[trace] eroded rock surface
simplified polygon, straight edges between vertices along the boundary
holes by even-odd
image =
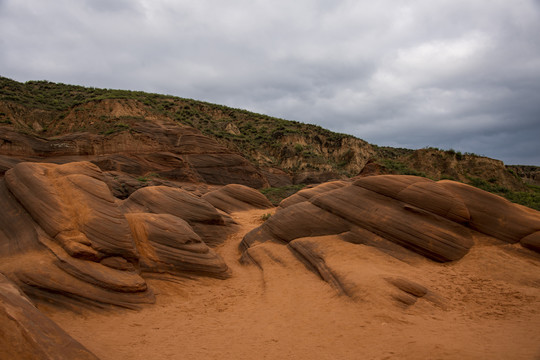
[[[470,186],[450,181],[436,181],[412,176],[383,175],[361,178],[351,183],[341,181],[328,183],[302,191],[282,201],[277,212],[262,225],[245,235],[240,246],[243,251],[242,260],[264,266],[265,261],[260,257],[275,251],[275,244],[286,245],[303,262],[341,293],[356,298],[362,298],[366,296],[362,289],[374,288],[365,284],[379,283],[381,289],[387,289],[387,295],[405,305],[412,305],[421,297],[437,302],[437,297],[421,284],[411,279],[401,279],[395,270],[412,263],[430,260],[445,262],[457,261],[467,255],[474,243],[474,232],[480,232],[502,243],[519,243],[537,252],[540,226],[540,213],[509,202],[501,198]],[[366,274],[365,266],[360,264],[366,253],[374,252],[385,258],[390,267],[380,269],[370,268]]]
[[[191,127],[181,126],[169,120],[149,118],[144,121],[133,121],[128,124],[120,124],[130,129],[126,131],[119,128],[109,134],[75,133],[59,136],[53,139],[40,138],[5,128],[0,128],[0,154],[5,155],[0,158],[0,174],[12,167],[19,161],[42,161],[60,163],[83,161],[90,161],[97,165],[104,171],[118,172],[140,178],[150,175],[171,181],[192,182],[200,182],[217,185],[236,183],[258,188],[269,186],[266,177],[247,160]],[[140,185],[147,185],[143,180]],[[129,186],[124,190],[130,190]]]
[[[101,306],[109,304],[131,308],[154,301],[154,295],[144,279],[144,272],[161,272],[198,274],[223,278],[229,276],[228,267],[220,256],[208,247],[207,243],[218,243],[234,229],[234,223],[229,216],[219,211],[207,201],[180,189],[163,186],[142,188],[125,201],[116,200],[105,182],[106,178],[97,166],[89,162],[75,162],[62,165],[22,162],[7,171],[4,179],[0,180],[0,204],[4,212],[0,220],[2,240],[0,244],[0,270],[14,281],[28,294],[35,297],[63,303],[86,302]]]

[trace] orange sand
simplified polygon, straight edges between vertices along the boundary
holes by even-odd
[[[78,313],[40,305],[41,309],[76,339],[102,359],[360,359],[540,359],[540,256],[520,250],[518,245],[493,246],[478,237],[476,245],[465,258],[454,264],[438,264],[428,261],[413,271],[417,279],[419,271],[425,274],[424,284],[446,299],[443,305],[436,306],[421,299],[409,308],[394,304],[355,301],[336,294],[332,288],[290,255],[285,247],[278,245],[285,262],[269,261],[262,272],[257,266],[244,266],[239,264],[238,244],[245,233],[260,224],[260,217],[269,210],[259,210],[233,214],[233,218],[242,225],[242,230],[216,249],[224,258],[232,270],[231,279],[190,278],[149,279],[149,283],[156,292],[158,302],[139,311],[121,310],[82,310]],[[372,256],[369,261],[359,262],[358,267],[368,269],[384,257]]]

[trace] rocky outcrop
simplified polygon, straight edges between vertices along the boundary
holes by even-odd
[[[313,197],[326,192],[340,188],[348,184],[347,182],[343,181],[333,181],[331,182],[327,182],[319,185],[306,188],[290,196],[283,200],[279,203],[279,207],[284,208],[297,203],[306,201]]]
[[[526,183],[532,185],[540,186],[540,166],[512,165],[507,165],[506,167],[510,173],[514,174]]]
[[[520,240],[520,242],[523,246],[531,249],[535,251],[540,253],[540,231],[537,231],[533,233],[524,237]]]
[[[0,170],[13,166],[16,161],[11,158],[27,160],[62,163],[85,160],[91,161],[105,171],[114,171],[143,177],[149,174],[165,179],[187,182],[200,182],[218,185],[236,183],[258,188],[268,186],[268,182],[262,173],[247,160],[191,127],[183,126],[165,118],[152,117],[134,102],[121,101],[108,101],[108,116],[123,114],[132,114],[109,124],[109,130],[104,129],[100,133],[88,132],[74,132],[52,138],[46,138],[18,131],[8,127],[0,127],[0,154],[6,156],[9,161],[0,159]],[[97,106],[81,126],[91,124],[103,124],[103,121],[97,119],[100,113]],[[75,123],[82,119],[72,118]],[[76,114],[75,110],[70,114]]]
[[[514,167],[506,167],[502,161],[468,153],[463,154],[452,150],[442,150],[434,148],[429,148],[414,150],[383,148],[379,148],[378,159],[367,163],[365,168],[360,172],[361,176],[392,174],[406,174],[424,176],[433,179],[449,179],[474,185],[482,184],[490,186],[508,189],[515,191],[529,191],[523,180],[515,172],[509,171]]]
[[[505,199],[495,195],[467,185],[451,181],[439,181],[441,185],[462,199],[470,214],[469,226],[473,229],[509,243],[516,243],[525,237],[535,232],[540,230],[540,223],[539,212],[523,206],[511,203]]]
[[[421,256],[439,262],[457,261],[466,255],[474,244],[472,231],[478,231],[502,241],[510,243],[521,242],[523,246],[538,251],[538,235],[540,228],[540,213],[534,211],[473,187],[451,181],[432,181],[424,177],[384,175],[361,178],[351,183],[335,182],[304,190],[282,201],[276,213],[262,225],[247,234],[240,245],[244,262],[257,262],[260,247],[265,248],[267,243],[285,244],[325,280],[335,287],[338,292],[356,297],[358,284],[345,275],[338,270],[345,265],[337,261],[332,265],[330,259],[345,251],[340,243],[347,242],[348,252],[365,251],[360,248],[370,247],[401,261],[408,262]],[[395,298],[405,303],[414,303],[421,295],[419,288],[393,279],[390,283],[409,294],[401,294]]]
[[[6,172],[5,178],[0,181],[0,203],[5,214],[0,219],[0,234],[2,238],[0,245],[0,269],[14,281],[28,294],[37,298],[49,298],[61,302],[81,301],[99,305],[109,304],[127,307],[136,307],[140,304],[154,302],[154,296],[143,277],[145,272],[191,273],[222,278],[229,276],[228,268],[223,259],[206,245],[220,243],[234,228],[234,221],[206,201],[181,189],[162,186],[140,189],[123,202],[115,199],[104,181],[106,177],[97,166],[89,162],[77,162],[61,165],[42,163],[21,163]]]
[[[262,168],[262,173],[266,178],[271,188],[272,187],[281,187],[293,185],[291,177],[287,173],[282,170],[274,168]]]

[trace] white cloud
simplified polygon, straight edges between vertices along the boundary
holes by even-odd
[[[185,0],[61,0],[53,2],[34,0],[5,0],[0,2],[0,67],[2,75],[22,81],[39,79],[111,88],[125,88],[173,94],[245,108],[289,119],[319,124],[338,131],[352,133],[373,143],[418,147],[447,145],[465,151],[479,152],[511,162],[533,162],[540,165],[539,125],[540,101],[540,4],[534,0],[447,0],[437,1],[419,0],[397,3],[393,1],[313,0],[288,1],[236,0],[225,2],[214,0],[189,1]]]

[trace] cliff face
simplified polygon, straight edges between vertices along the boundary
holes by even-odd
[[[475,182],[477,178],[509,189],[522,190],[526,188],[522,181],[507,169],[502,161],[485,157],[478,156],[431,149],[420,149],[403,158],[403,162],[412,168],[428,175],[428,177],[436,179],[449,179],[467,183]]]
[[[122,174],[140,179],[140,185],[145,185],[149,174],[163,180],[220,185],[237,183],[259,188],[268,186],[268,182],[259,170],[239,154],[232,151],[191,127],[179,124],[163,116],[157,116],[147,111],[141,103],[133,100],[105,100],[91,102],[71,108],[64,116],[53,116],[50,112],[42,111],[48,115],[41,118],[35,116],[36,112],[11,104],[3,104],[2,109],[5,121],[0,130],[0,163],[4,172],[19,161],[50,161],[60,163],[82,160],[92,161],[105,171],[112,172],[112,178]],[[132,186],[134,191],[138,186]]]
[[[506,166],[509,171],[515,174],[521,178],[524,182],[531,185],[540,186],[540,167],[535,166],[515,165]]]

